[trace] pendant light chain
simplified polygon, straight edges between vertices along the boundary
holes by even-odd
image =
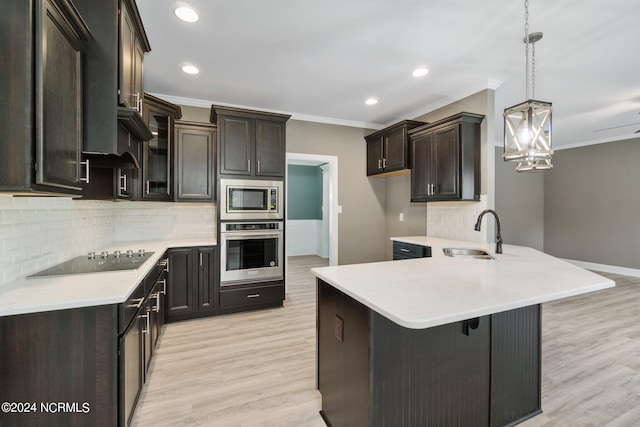
[[[535,69],[536,65],[535,56],[535,43],[533,43],[532,46],[532,62],[531,71],[532,77],[531,81],[532,99],[535,99]]]
[[[526,100],[530,99],[529,96],[529,22],[528,24],[529,13],[528,9],[529,5],[529,0],[525,0],[525,15],[524,13],[525,23],[524,27],[525,35],[524,39],[525,43],[526,65],[526,73],[525,71],[526,81],[525,83],[526,87]]]

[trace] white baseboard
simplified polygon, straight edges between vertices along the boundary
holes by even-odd
[[[568,259],[563,259],[566,261],[578,266],[586,269],[611,273],[623,275],[636,277],[640,277],[640,269],[635,269],[624,267],[602,264],[580,261]]]

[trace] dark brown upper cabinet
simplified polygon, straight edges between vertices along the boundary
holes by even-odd
[[[135,168],[140,167],[140,162],[136,155],[140,143],[151,139],[151,133],[141,115],[142,95],[142,56],[151,49],[134,0],[74,0],[79,11],[92,30],[93,38],[89,44],[85,61],[86,68],[84,90],[85,108],[84,133],[84,153],[89,157],[91,162],[110,163],[113,168],[126,167],[133,162]],[[123,139],[119,126],[127,131],[131,136]],[[136,93],[140,95],[134,100],[132,95]]]
[[[182,117],[181,109],[180,107],[148,94],[144,94],[143,117],[152,134],[152,139],[143,142],[141,160],[141,199],[146,200],[173,200],[172,183],[172,155],[171,150],[174,137],[174,121]]]
[[[176,201],[215,201],[215,169],[216,127],[209,124],[181,121],[175,121],[175,138],[174,142],[175,150],[174,168],[175,174],[174,192]]]
[[[35,1],[9,0],[3,2],[0,18],[0,26],[3,30],[0,39],[0,50],[6,63],[0,69],[0,100],[0,191],[29,193],[40,192],[79,195],[82,188],[83,89],[83,56],[91,36],[89,28],[70,0],[41,0]]]
[[[219,135],[219,175],[240,176],[262,178],[284,178],[286,162],[286,141],[285,136],[286,122],[291,116],[227,107],[211,106],[211,123],[217,123]]]
[[[134,0],[126,0],[121,3],[120,26],[120,68],[119,103],[124,106],[131,108],[137,111],[142,115],[144,94],[143,89],[143,62],[144,54],[151,50]]]
[[[466,112],[443,119],[437,122],[422,126],[409,131],[410,144],[412,149],[411,162],[411,202],[417,202],[466,200],[471,201],[476,201],[480,199],[480,178],[481,134],[480,125],[485,116]]]
[[[409,173],[410,161],[410,153],[408,135],[408,131],[417,127],[426,124],[423,122],[405,120],[369,135],[365,138],[367,146],[367,176],[376,176],[383,177]]]

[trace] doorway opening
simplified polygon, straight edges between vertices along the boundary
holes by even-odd
[[[285,202],[287,207],[286,222],[286,256],[307,255],[315,254],[329,259],[329,265],[338,265],[338,160],[337,156],[295,153],[287,153],[286,181],[287,185]],[[300,185],[292,194],[290,187],[294,189],[299,182],[295,182],[291,186],[291,179],[296,180],[301,178],[289,174],[289,166],[303,166],[318,169],[308,175],[317,174],[314,185],[313,176],[307,193],[300,193]],[[289,197],[296,197],[292,202],[297,202],[315,193],[314,200],[306,201],[302,209],[289,209],[290,203]],[[298,214],[300,210],[307,211]]]

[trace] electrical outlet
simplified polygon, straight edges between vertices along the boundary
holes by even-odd
[[[404,213],[400,213],[399,216],[399,220],[400,222],[404,221]]]
[[[338,340],[342,342],[344,341],[344,322],[342,318],[340,316],[336,315],[335,324],[335,335]]]

